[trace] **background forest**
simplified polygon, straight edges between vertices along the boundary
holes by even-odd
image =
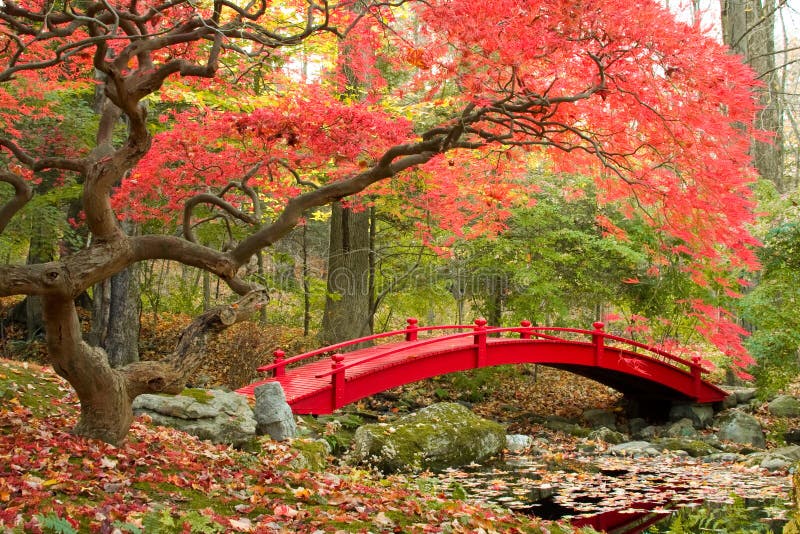
[[[541,325],[587,327],[595,320],[605,320],[608,330],[684,354],[698,354],[723,365],[726,345],[735,353],[741,333],[747,333],[744,343],[759,365],[753,371],[763,387],[777,390],[800,371],[800,301],[797,290],[800,273],[800,130],[798,112],[800,70],[796,7],[779,0],[722,1],[720,6],[699,4],[669,6],[685,19],[695,18],[741,55],[762,81],[759,127],[773,134],[772,141],[753,141],[752,152],[761,177],[754,189],[759,219],[752,231],[765,245],[757,251],[762,268],[754,273],[736,271],[709,281],[687,268],[686,254],[659,255],[666,238],[623,204],[601,199],[591,175],[556,173],[547,158],[533,157],[514,167],[516,182],[487,179],[471,183],[402,181],[305,213],[302,223],[284,239],[255,256],[247,268],[247,280],[268,287],[271,304],[260,311],[265,339],[239,343],[234,350],[249,368],[264,362],[279,343],[290,351],[403,327],[407,317],[418,317],[421,324],[469,323],[479,315],[496,325],[514,325],[524,318]],[[284,175],[291,172],[276,155],[267,165],[274,191],[255,191],[247,186],[248,175],[265,171],[254,166],[244,173],[238,189],[255,204],[250,215],[223,200],[229,177],[194,147],[204,145],[209,153],[225,153],[237,140],[223,144],[194,129],[183,119],[220,111],[263,110],[278,126],[268,135],[282,141],[281,158],[303,158],[291,122],[280,123],[280,111],[299,103],[278,98],[276,88],[296,80],[343,76],[349,80],[342,100],[368,100],[374,79],[398,86],[408,80],[390,64],[374,64],[380,76],[355,76],[334,57],[351,52],[331,49],[328,41],[308,39],[286,56],[273,56],[250,67],[246,101],[213,84],[199,85],[173,79],[146,103],[155,117],[155,155],[141,164],[136,176],[118,186],[113,201],[128,235],[191,233],[199,243],[223,250],[245,235],[239,224],[274,215],[283,197],[314,181],[313,175],[288,183]],[[155,356],[156,350],[138,341],[140,329],[170,331],[169,325],[233,299],[233,291],[207,271],[165,260],[151,260],[134,266],[93,287],[83,299],[90,339],[106,349],[116,366]],[[11,264],[44,262],[86,247],[90,238],[81,224],[81,185],[58,170],[38,172],[34,197],[0,236],[0,261]],[[87,150],[94,144],[103,98],[93,87],[78,83],[29,93],[22,101],[32,110],[47,109],[48,113],[23,113],[13,125],[17,130],[40,133],[42,155]],[[5,299],[1,353],[24,358],[42,335],[41,305],[36,297]],[[382,102],[400,108],[417,122],[435,124],[449,98],[443,93],[441,105]],[[502,162],[465,158],[448,164],[470,167],[474,173],[503,173]],[[194,203],[194,219],[180,218],[183,203],[201,178],[208,196]],[[365,129],[384,127],[342,112],[341,120]],[[169,161],[176,154],[191,162],[193,174]],[[302,95],[309,114],[319,104],[318,94]],[[228,375],[228,387],[239,386],[254,375]],[[122,139],[128,126],[120,120],[114,134]],[[249,327],[231,335],[259,336]],[[2,188],[0,201],[11,199],[12,191]],[[154,180],[145,188],[135,187],[143,179]],[[405,60],[422,64],[425,58],[413,56]],[[254,128],[237,122],[233,129]]]

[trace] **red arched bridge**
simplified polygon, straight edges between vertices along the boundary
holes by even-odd
[[[238,393],[251,396],[257,386],[274,380],[282,385],[289,404],[295,414],[328,414],[343,406],[388,389],[439,375],[497,365],[533,363],[563,369],[601,382],[631,397],[642,400],[710,403],[722,401],[727,395],[725,391],[704,380],[699,358],[687,360],[650,346],[605,332],[603,323],[594,323],[594,330],[533,326],[524,320],[519,327],[487,327],[485,319],[477,319],[474,325],[418,327],[416,319],[408,319],[408,326],[403,330],[388,332],[340,343],[285,359],[283,351],[276,351],[274,363],[258,368],[263,372],[271,371],[272,377],[241,388]],[[400,341],[382,343],[342,354],[338,351],[367,342],[401,336]],[[420,338],[420,332],[432,337]],[[330,358],[318,358],[326,354],[332,354]]]

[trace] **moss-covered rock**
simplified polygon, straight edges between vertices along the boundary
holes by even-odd
[[[356,431],[353,443],[353,449],[350,459],[353,463],[373,465],[385,473],[400,471],[418,471],[426,469],[437,470],[482,461],[501,452],[505,446],[505,428],[500,424],[480,418],[463,406],[455,403],[440,403],[425,408],[415,413],[399,418],[393,422],[364,425]]]
[[[592,431],[589,429],[572,422],[557,420],[547,420],[544,424],[545,427],[551,430],[560,431],[573,436],[583,438],[587,438]]]
[[[664,450],[676,451],[681,450],[686,452],[692,457],[702,457],[721,452],[720,450],[707,443],[696,439],[674,438],[657,440],[654,444],[657,448]]]
[[[331,453],[331,448],[327,441],[323,440],[295,439],[290,444],[291,449],[297,452],[297,456],[292,460],[290,464],[292,468],[297,470],[306,469],[310,471],[321,472],[325,470],[328,466],[328,458]]]

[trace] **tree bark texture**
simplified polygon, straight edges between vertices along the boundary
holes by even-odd
[[[776,0],[721,0],[721,18],[724,42],[736,53],[742,55],[747,64],[751,66],[765,85],[759,91],[759,100],[763,107],[757,116],[756,127],[773,135],[771,142],[753,140],[752,151],[755,167],[763,178],[772,181],[781,192],[786,189],[783,177],[783,106],[781,96],[780,69],[776,69],[775,52],[775,16],[777,9]]]
[[[118,445],[127,434],[133,419],[132,402],[137,396],[146,393],[165,393],[176,394],[181,392],[188,376],[202,363],[208,336],[216,334],[231,325],[249,318],[261,308],[268,300],[265,292],[258,291],[247,295],[234,304],[213,309],[197,317],[184,332],[173,354],[164,361],[136,362],[113,369],[103,348],[91,346],[83,340],[76,308],[71,298],[48,295],[43,298],[47,332],[48,351],[55,371],[73,385],[81,405],[81,416],[74,430],[76,434]]]
[[[135,268],[131,266],[94,286],[93,295],[92,337],[96,346],[102,347],[107,353],[112,367],[119,367],[139,360],[138,345],[141,305],[139,287],[135,274]]]
[[[322,343],[331,344],[370,335],[370,263],[370,219],[368,210],[355,211],[349,208],[344,208],[337,202],[332,207],[328,261],[327,292],[320,337]]]

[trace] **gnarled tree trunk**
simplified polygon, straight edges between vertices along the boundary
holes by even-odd
[[[55,371],[71,383],[79,398],[81,407],[80,419],[74,430],[76,434],[116,444],[122,441],[128,432],[133,419],[132,402],[138,395],[146,393],[181,393],[187,376],[199,366],[204,356],[207,337],[239,321],[249,318],[267,302],[266,292],[257,291],[247,295],[234,304],[214,309],[197,317],[184,332],[174,353],[164,361],[136,362],[116,369],[111,367],[106,353],[103,349],[91,346],[82,339],[79,318],[72,298],[49,295],[43,298],[48,350]]]

